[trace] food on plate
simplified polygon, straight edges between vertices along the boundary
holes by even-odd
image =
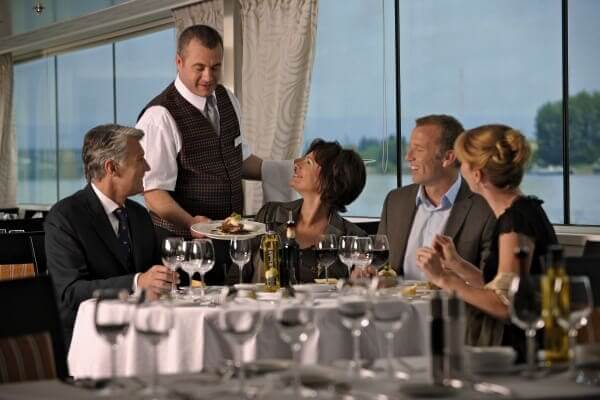
[[[336,278],[322,279],[318,278],[320,279],[314,279],[315,283],[320,284],[336,284],[338,280]]]
[[[192,278],[191,283],[192,288],[199,288],[205,285],[202,283],[204,282],[193,279]]]
[[[397,284],[397,273],[388,265],[387,265],[377,273],[379,280],[378,287],[383,288],[395,287]]]
[[[237,234],[241,235],[251,233],[250,229],[246,229],[244,224],[242,223],[242,219],[241,214],[233,213],[224,220],[220,225],[213,229],[213,233],[232,234]]]
[[[405,297],[415,297],[417,294],[417,289],[418,285],[416,284],[412,284],[414,285],[407,286],[403,288],[402,287],[401,294]]]

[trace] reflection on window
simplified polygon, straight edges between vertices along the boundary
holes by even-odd
[[[176,72],[174,60],[175,50],[175,29],[169,29],[139,37],[117,42],[115,44],[116,86],[117,115],[116,119],[119,124],[130,126],[134,126],[137,120],[138,115],[147,103],[166,88],[169,83],[174,79]]]
[[[57,197],[56,141],[55,116],[55,78],[54,59],[50,58],[19,64],[14,67],[14,88],[13,105],[18,154],[17,169],[18,178],[17,189],[17,203],[38,203],[49,204],[55,202]]]
[[[600,57],[596,44],[600,39],[600,31],[596,22],[600,16],[600,3],[592,0],[577,0],[569,2],[569,136],[569,145],[571,172],[570,186],[571,196],[571,224],[600,224],[600,76],[598,72]]]
[[[315,61],[312,74],[308,112],[306,119],[304,143],[306,148],[314,138],[339,141],[343,146],[355,148],[364,158],[374,160],[367,165],[367,185],[360,197],[348,207],[348,214],[358,216],[379,216],[386,193],[397,186],[396,173],[396,143],[394,35],[394,1],[346,0],[342,8],[336,0],[322,0],[319,4]],[[382,148],[382,142],[387,144],[387,160]]]
[[[85,184],[81,155],[81,150],[84,136],[86,132],[97,125],[114,122],[113,94],[112,45],[105,45],[57,56],[57,72],[59,151],[58,155],[59,171],[59,197],[63,198],[82,188]]]
[[[440,113],[454,115],[467,129],[487,123],[504,123],[520,130],[527,136],[535,150],[533,163],[521,186],[525,193],[536,195],[545,201],[544,208],[553,223],[563,223],[563,185],[560,165],[562,156],[560,99],[562,95],[561,84],[561,30],[561,0],[534,0],[525,2],[518,0],[491,1],[463,0],[444,2],[433,0],[410,1],[400,0],[400,54],[402,129],[402,140],[408,140],[416,118],[428,114]],[[548,104],[559,112],[546,116]],[[402,178],[403,184],[410,182],[410,175]]]

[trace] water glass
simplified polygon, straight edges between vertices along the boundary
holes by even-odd
[[[410,314],[411,308],[410,304],[400,297],[396,290],[388,289],[380,289],[372,293],[371,298],[371,310],[372,320],[377,329],[383,332],[385,336],[387,344],[386,356],[387,366],[387,374],[390,379],[408,379],[409,375],[403,372],[397,371],[394,364],[394,340],[395,336],[399,331]],[[411,368],[399,359],[399,361],[409,372]]]
[[[262,315],[259,303],[251,298],[245,297],[235,296],[224,303],[219,311],[218,320],[218,328],[222,331],[232,344],[234,348],[234,361],[238,369],[238,379],[239,385],[237,390],[233,394],[229,391],[218,396],[218,398],[245,398],[249,397],[247,391],[245,379],[245,367],[243,357],[243,346],[258,333],[262,324]]]
[[[200,273],[202,283],[201,290],[201,298],[204,299],[205,297],[205,288],[206,286],[204,277],[206,273],[210,271],[214,267],[216,260],[216,256],[214,246],[212,240],[208,239],[196,239],[195,241],[200,245],[201,249],[202,257],[202,261],[198,269],[199,275]]]
[[[173,398],[173,394],[165,387],[159,386],[158,381],[158,365],[159,361],[157,348],[160,342],[168,337],[169,333],[174,325],[174,316],[172,307],[170,303],[165,301],[158,300],[156,301],[140,303],[136,308],[134,316],[134,325],[137,333],[144,337],[149,341],[153,348],[153,360],[152,379],[150,384],[139,393],[145,398],[150,398],[154,400]]]
[[[187,293],[185,297],[193,300],[192,279],[194,273],[199,271],[200,268],[203,261],[203,257],[201,245],[195,240],[183,242],[184,255],[184,259],[181,263],[181,267],[189,276],[189,287]]]
[[[350,366],[350,373],[355,377],[360,377],[361,370],[360,347],[360,339],[363,329],[369,325],[370,321],[369,287],[361,284],[354,279],[348,284],[342,286],[337,301],[338,305],[337,309],[343,326],[350,330],[352,336],[353,356]]]
[[[105,396],[111,396],[121,392],[124,388],[116,382],[117,373],[116,368],[116,350],[117,340],[119,336],[124,336],[129,328],[132,312],[132,305],[126,301],[128,297],[128,291],[124,289],[99,289],[94,292],[94,296],[96,300],[94,311],[94,323],[97,333],[103,337],[109,344],[111,348],[110,356],[111,374],[111,378],[109,384],[102,389],[99,394]]]
[[[587,324],[588,320],[593,308],[593,299],[591,287],[588,277],[584,276],[570,276],[566,278],[557,278],[554,288],[558,296],[562,293],[565,285],[568,287],[569,309],[567,313],[558,313],[557,320],[558,324],[564,329],[568,331],[570,356],[569,371],[570,375],[574,377],[576,373],[575,368],[576,363],[575,354],[576,341],[579,329]]]
[[[357,268],[364,269],[372,263],[373,257],[373,245],[371,237],[355,237],[352,243],[352,259],[354,264]]]
[[[275,314],[276,321],[280,336],[282,340],[290,345],[295,363],[294,370],[294,394],[296,398],[305,397],[315,397],[315,392],[302,388],[300,377],[300,367],[301,363],[300,356],[303,344],[307,341],[314,329],[314,309],[312,306],[309,295],[297,293],[297,297],[288,299],[286,298],[281,299]]]
[[[352,242],[356,236],[340,236],[338,246],[338,256],[341,262],[347,266],[348,270],[348,279],[351,275],[351,270],[353,265],[352,250]]]
[[[328,270],[330,266],[334,263],[337,257],[338,244],[336,236],[333,234],[323,234],[325,235],[320,235],[315,247],[315,250],[319,264],[325,271],[325,275],[326,283],[329,283]]]
[[[184,240],[180,237],[168,237],[163,240],[161,247],[161,255],[163,264],[176,274],[177,269],[185,259]],[[170,295],[173,300],[177,297],[177,289],[175,279],[172,282]]]
[[[525,375],[531,378],[535,377],[536,373],[536,347],[535,338],[537,330],[544,328],[544,322],[542,316],[541,285],[539,276],[532,276],[528,274],[524,274],[514,278],[509,288],[510,307],[511,321],[517,326],[525,331],[527,340],[526,344],[527,348],[527,362],[528,368]]]
[[[243,274],[242,274],[245,263],[246,264],[250,261],[251,255],[251,241],[248,239],[231,239],[229,251],[232,262],[239,267],[239,283],[243,283]]]

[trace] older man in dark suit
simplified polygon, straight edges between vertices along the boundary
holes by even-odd
[[[45,221],[47,264],[56,288],[67,344],[69,344],[78,307],[81,302],[91,297],[94,289],[111,288],[122,288],[130,290],[146,288],[150,296],[157,297],[163,290],[168,290],[174,277],[167,267],[160,265],[160,249],[157,243],[151,219],[145,207],[127,198],[143,191],[142,178],[149,167],[144,158],[144,152],[139,142],[145,133],[137,129],[115,125],[103,125],[92,129],[85,136],[82,154],[86,178],[89,183],[85,188],[58,202],[50,211]]]
[[[432,246],[436,235],[445,235],[453,240],[459,254],[474,265],[481,265],[490,249],[495,220],[493,213],[483,198],[471,192],[459,173],[459,165],[454,155],[453,146],[455,140],[464,129],[455,118],[445,115],[430,115],[418,119],[412,134],[406,158],[410,167],[413,184],[391,191],[386,197],[381,216],[378,233],[387,235],[390,243],[390,265],[404,275],[405,279],[425,280],[425,276],[417,265],[416,254],[419,248]]]

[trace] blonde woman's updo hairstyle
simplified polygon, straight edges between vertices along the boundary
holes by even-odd
[[[508,189],[517,188],[521,182],[531,154],[529,143],[522,133],[508,126],[499,124],[491,124],[478,127],[462,133],[457,139],[454,146],[455,153],[460,162],[466,163],[472,168],[482,170],[494,186],[501,189]]]

